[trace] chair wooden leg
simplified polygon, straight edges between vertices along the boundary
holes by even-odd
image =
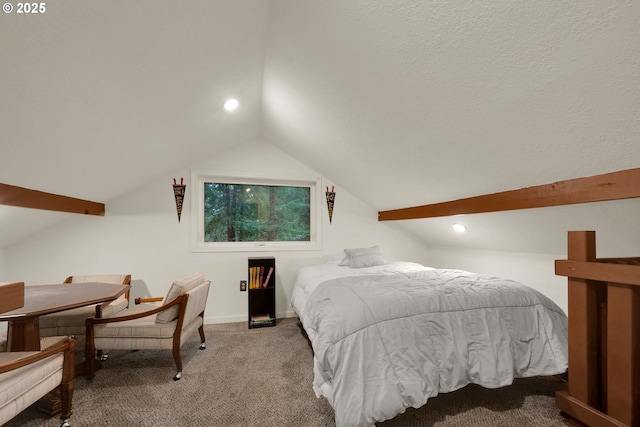
[[[198,330],[199,330],[199,332],[201,340],[200,350],[204,350],[206,347],[205,340],[204,325],[201,325]]]
[[[69,424],[68,420],[72,413],[72,402],[74,389],[75,375],[75,361],[74,357],[75,347],[75,341],[71,341],[71,344],[69,348],[65,353],[64,358],[63,377],[60,387],[60,394],[62,407],[61,418],[61,426],[65,427],[70,425]]]
[[[173,350],[173,356],[176,366],[177,370],[177,374],[172,378],[176,381],[180,379],[181,379],[182,363],[180,351],[180,342],[178,341],[174,341]]]
[[[72,400],[74,388],[74,385],[69,383],[62,383],[60,387],[60,391],[62,406],[62,411],[60,417],[62,425],[68,424],[69,417],[71,416],[72,410]]]

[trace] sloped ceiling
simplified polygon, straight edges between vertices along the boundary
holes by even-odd
[[[46,13],[25,15],[1,13],[0,18],[0,139],[0,182],[105,203],[113,199],[172,171],[213,155],[259,134],[261,93],[269,4],[265,1],[196,1],[63,0],[46,3]],[[3,247],[57,220],[58,216],[46,212],[0,207],[0,242]],[[231,94],[243,100],[243,108],[232,115],[224,113],[221,102]]]
[[[640,166],[640,25],[640,4],[631,2],[415,1],[280,1],[272,2],[263,91],[263,135],[380,210],[413,206],[520,188]],[[632,202],[478,215],[454,219],[466,222],[470,229],[464,236],[451,233],[452,217],[405,221],[398,224],[432,244],[530,252],[565,253],[566,231],[578,226],[601,231],[600,237],[632,238],[637,252],[640,246],[637,232],[620,231],[620,222],[632,226],[640,205]]]
[[[0,182],[104,202],[179,168],[259,134],[380,211],[524,187],[640,166],[640,6],[637,2],[413,1],[318,0],[136,1],[62,1],[48,3],[45,15],[0,15],[0,118],[1,136]],[[640,248],[640,231],[623,231],[625,223],[632,226],[640,205],[634,200],[464,217],[470,228],[465,236],[450,233],[450,217],[394,223],[432,244],[547,253],[564,253],[564,233],[578,225],[630,240],[633,247]],[[230,116],[221,110],[221,101],[230,94],[241,98],[242,109]]]

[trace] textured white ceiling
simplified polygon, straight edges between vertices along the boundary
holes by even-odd
[[[1,14],[0,19],[0,53],[3,65],[0,69],[0,127],[2,131],[2,155],[0,159],[0,182],[104,202],[167,172],[257,135],[259,131],[260,102],[267,23],[268,2],[262,1],[83,1],[64,0],[46,3],[46,13],[35,15]],[[222,101],[230,94],[242,99],[243,109],[231,118],[222,110]]]
[[[263,91],[263,135],[379,210],[412,206],[519,188],[640,166],[640,55],[640,3],[635,2],[413,1],[308,1],[285,0],[272,2]],[[470,230],[465,236],[451,234],[451,218],[406,221],[399,225],[432,244],[531,252],[564,253],[566,231],[577,226],[603,231],[613,241],[630,233],[611,223],[608,209],[582,205],[575,207],[469,216]],[[639,204],[624,203],[611,205],[631,227]]]
[[[379,210],[432,203],[640,166],[640,2],[491,1],[247,0],[84,1],[62,0],[48,3],[45,15],[0,15],[0,150],[0,182],[104,202],[178,168],[187,166],[258,134]],[[406,221],[400,225],[431,244],[554,253],[565,252],[555,233],[577,224],[621,232],[606,225],[611,212],[592,207],[579,211],[585,221],[572,220],[575,207],[473,216],[473,226],[464,239],[449,234],[448,219]],[[231,93],[240,97],[244,108],[231,118],[222,112],[220,102]],[[620,221],[633,221],[637,203],[611,204]]]
[[[482,2],[382,1],[288,1],[272,2],[264,83],[263,133],[276,144],[330,176],[379,210],[448,200],[640,166],[640,145],[637,141],[640,107],[640,6],[630,2],[544,2],[500,1]]]

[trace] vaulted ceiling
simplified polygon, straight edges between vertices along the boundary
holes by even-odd
[[[45,14],[3,13],[0,17],[0,150],[0,182],[106,203],[165,174],[260,135],[380,211],[431,203],[640,167],[640,6],[639,2],[403,1],[334,0],[100,1],[63,0],[46,3]],[[603,229],[615,248],[620,236],[627,240],[619,249],[640,247],[640,232],[631,232],[640,204],[635,200],[467,216],[468,233],[464,237],[450,233],[451,218],[412,220],[397,224],[432,244],[547,253],[563,252],[566,229]],[[57,219],[58,215],[0,206],[0,247],[5,247]],[[222,110],[222,101],[231,94],[240,98],[243,107],[231,116]]]

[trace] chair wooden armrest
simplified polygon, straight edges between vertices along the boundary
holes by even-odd
[[[147,317],[163,311],[172,306],[180,304],[188,297],[184,295],[183,294],[170,302],[153,308],[149,310],[128,315],[125,315],[107,318],[86,318],[85,323],[88,334],[90,328],[92,329],[94,324],[102,324],[119,322],[136,319]]]
[[[134,302],[137,305],[142,303],[159,302],[160,302],[164,300],[164,297],[159,297],[143,298],[139,297],[135,299]]]
[[[70,337],[59,343],[44,350],[38,351],[24,357],[8,362],[0,364],[0,374],[11,371],[44,359],[54,354],[68,350],[73,354],[75,347],[75,340]]]

